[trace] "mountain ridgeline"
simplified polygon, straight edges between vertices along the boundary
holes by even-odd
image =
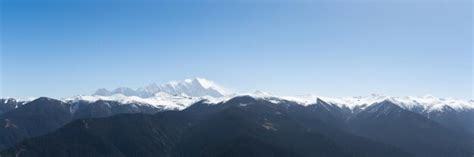
[[[4,149],[13,145],[25,139],[42,135],[51,132],[76,119],[89,118],[108,117],[116,114],[125,113],[156,113],[162,109],[161,107],[133,103],[123,104],[119,102],[111,101],[103,101],[101,100],[93,102],[82,101],[70,102],[66,102],[44,97],[42,97],[32,101],[21,105],[16,103],[16,107],[11,108],[6,112],[0,115],[0,142],[0,149]],[[0,103],[0,106],[7,106],[5,108],[11,105],[13,101],[9,101],[8,103]]]
[[[173,95],[185,95],[195,97],[209,96],[214,97],[219,97],[224,96],[229,94],[228,90],[225,89],[213,82],[206,79],[200,78],[195,78],[193,79],[187,79],[183,81],[172,81],[161,85],[153,84],[137,89],[133,89],[125,87],[118,88],[114,90],[110,91],[106,89],[102,88],[97,90],[93,95],[104,96],[109,96],[117,94],[121,94],[127,96],[136,96],[145,98],[154,96],[159,93],[165,93]]]
[[[274,96],[262,91],[246,94],[234,94],[213,82],[202,78],[196,78],[182,81],[174,81],[161,85],[154,84],[140,88],[134,89],[124,87],[113,90],[99,89],[92,95],[75,96],[58,100],[44,97],[33,99],[0,99],[0,157],[83,157],[135,157],[160,156],[169,157],[224,156],[307,157],[320,156],[335,157],[472,157],[474,153],[474,102],[450,98],[437,98],[429,95],[418,97],[390,97],[377,94],[361,97],[330,98],[310,95],[298,96]]]
[[[319,99],[313,104],[305,105],[292,101],[271,97],[237,96],[227,100],[214,103],[207,100],[197,101],[182,111],[169,111],[155,110],[135,111],[130,114],[122,114],[106,117],[114,113],[130,113],[127,111],[115,112],[107,111],[108,115],[91,113],[97,109],[82,108],[86,113],[80,114],[81,108],[72,111],[75,105],[43,98],[26,104],[24,106],[1,115],[3,129],[10,130],[28,126],[27,131],[39,129],[39,133],[33,135],[12,147],[4,150],[0,153],[2,157],[18,156],[22,157],[57,156],[112,156],[116,157],[179,156],[289,156],[313,156],[344,157],[348,156],[421,157],[471,157],[474,153],[474,137],[471,130],[473,110],[446,112],[446,115],[437,112],[435,118],[431,117],[434,113],[419,112],[408,110],[391,101],[383,101],[359,108],[344,107]],[[50,116],[35,120],[49,122],[47,129],[34,128],[46,125],[36,125],[22,121],[28,116],[37,116],[36,111]],[[53,114],[49,110],[62,111]],[[45,105],[48,104],[48,109],[41,110]],[[38,107],[26,112],[32,106]],[[91,107],[96,105],[85,105],[78,105]],[[12,117],[12,113],[19,114]]]

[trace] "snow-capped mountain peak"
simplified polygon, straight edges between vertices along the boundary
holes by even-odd
[[[228,95],[232,93],[230,92],[226,89],[219,85],[213,82],[203,78],[196,78],[192,81],[197,82],[203,87],[206,89],[213,89],[217,91],[223,95]]]
[[[250,93],[246,93],[242,94],[239,95],[245,95],[254,97],[258,98],[259,97],[265,98],[263,97],[274,97],[274,95],[273,95],[268,92],[260,90],[256,90]]]
[[[171,81],[162,85],[158,85],[154,83],[144,87],[136,89],[136,90],[128,88],[118,88],[112,91],[109,91],[105,89],[100,89],[96,91],[94,95],[103,96],[109,96],[117,94],[121,94],[127,96],[135,96],[139,97],[144,98],[154,97],[157,93],[163,92],[172,95],[178,95],[196,97],[202,97],[206,96],[215,97],[220,97],[232,94],[226,89],[213,82],[203,78],[195,78],[193,79],[186,79],[182,81]]]

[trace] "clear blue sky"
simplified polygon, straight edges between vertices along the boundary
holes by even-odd
[[[245,91],[258,89],[281,95],[291,95],[311,93],[326,96],[349,96],[379,93],[398,96],[431,94],[436,96],[472,99],[473,79],[473,49],[472,2],[468,0],[334,0],[308,0],[302,1],[278,0],[232,0],[216,1],[210,0],[197,2],[189,0],[167,1],[151,1],[73,0],[68,2],[31,0],[1,0],[1,97],[36,96],[61,97],[82,94],[89,94],[98,88],[112,88],[123,86],[135,88],[154,82],[158,83],[195,77],[205,77],[237,91]]]

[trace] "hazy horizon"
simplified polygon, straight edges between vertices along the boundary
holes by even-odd
[[[172,83],[177,83],[184,82],[187,80],[200,79],[204,79],[210,81],[227,90],[232,95],[244,95],[248,94],[252,95],[261,92],[275,96],[279,97],[282,96],[316,96],[326,98],[333,98],[356,97],[365,97],[376,96],[399,97],[404,97],[409,96],[420,97],[433,96],[439,98],[451,98],[469,100],[474,100],[472,99],[467,99],[456,97],[441,97],[436,95],[428,94],[430,93],[418,95],[392,95],[381,93],[371,93],[363,95],[325,95],[318,93],[308,93],[296,94],[282,95],[276,94],[271,91],[267,91],[259,89],[241,90],[237,90],[234,88],[230,88],[222,85],[217,82],[201,77],[193,77],[195,78],[190,78],[179,80],[172,80],[164,82],[155,82],[136,87],[127,87],[123,86],[110,88],[99,88],[92,91],[88,93],[83,93],[64,96],[50,96],[44,95],[32,96],[0,97],[1,98],[13,98],[21,100],[32,100],[41,97],[47,97],[57,99],[71,98],[77,96],[94,95],[97,91],[105,89],[111,92],[119,88],[129,88],[133,90],[138,90],[142,88],[145,88],[149,86],[158,85],[164,85]],[[98,96],[104,96],[102,95],[95,95]]]

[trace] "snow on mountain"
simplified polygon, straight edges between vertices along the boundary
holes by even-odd
[[[154,96],[144,98],[136,96],[127,96],[123,94],[116,94],[108,96],[92,95],[81,95],[60,99],[65,102],[72,102],[83,101],[94,102],[99,100],[110,101],[116,101],[125,104],[133,103],[153,106],[171,110],[181,110],[191,105],[196,102],[203,100],[211,104],[217,104],[231,99],[238,96],[250,96],[259,99],[264,99],[278,104],[281,100],[292,101],[305,106],[316,104],[318,99],[337,106],[341,108],[348,108],[352,110],[356,108],[363,109],[377,103],[385,101],[389,101],[401,107],[401,108],[420,113],[427,113],[435,111],[442,111],[447,108],[457,111],[474,110],[474,100],[465,100],[450,98],[439,98],[427,95],[425,96],[416,96],[394,97],[374,94],[367,96],[345,97],[333,98],[314,95],[286,96],[275,96],[263,91],[256,91],[251,93],[233,94],[219,97],[205,96],[195,97],[187,95],[183,93],[179,95],[174,95],[164,92],[155,93]],[[35,99],[36,98],[22,98],[18,99],[12,98],[0,99],[2,103],[13,102],[21,102],[21,105],[25,104]]]
[[[122,94],[116,94],[109,96],[100,96],[96,95],[88,96],[83,96],[85,95],[71,97],[62,99],[64,100],[62,101],[71,102],[83,101],[94,102],[99,100],[108,101],[115,101],[119,102],[123,104],[128,104],[133,103],[147,105],[151,105],[157,107],[162,107],[168,110],[181,110],[198,101],[204,99],[204,97],[192,97],[180,95],[172,95],[162,92],[160,92],[155,94],[153,97],[143,98],[135,96],[126,96]]]
[[[318,98],[329,103],[336,105],[340,107],[347,107],[353,109],[357,107],[364,108],[374,104],[382,102],[386,100],[391,102],[405,109],[412,111],[424,112],[439,111],[446,107],[449,107],[457,111],[468,110],[474,110],[474,101],[467,101],[459,99],[449,98],[438,98],[430,95],[422,96],[416,96],[394,97],[386,96],[378,94],[371,94],[373,95],[365,96],[348,97],[334,98],[324,97],[313,95],[291,96],[286,96],[280,97],[283,99],[297,102],[303,105],[308,105],[315,104]]]
[[[229,94],[225,89],[218,86],[214,83],[210,81],[203,79],[198,80],[203,84],[203,87],[217,89],[221,92],[227,94],[222,96],[216,97],[207,95],[203,96],[190,96],[185,93],[190,93],[183,90],[181,94],[176,94],[172,95],[167,92],[159,91],[152,96],[148,97],[129,96],[122,94],[115,94],[107,96],[95,95],[83,95],[65,98],[61,101],[67,102],[71,102],[84,101],[93,102],[101,100],[108,101],[116,101],[125,104],[134,103],[146,105],[150,105],[158,107],[163,107],[164,109],[177,110],[181,110],[199,101],[203,100],[210,104],[216,104],[227,101],[235,97],[240,96],[251,96],[255,98],[262,99],[266,99],[275,103],[277,98],[266,92],[262,91],[255,91],[250,93],[234,94]],[[181,82],[171,82],[162,86],[174,85],[176,87],[183,83]],[[188,80],[183,81],[186,83],[192,83],[198,79],[192,80]],[[147,88],[147,89],[151,91],[151,88]]]
[[[99,89],[93,96],[89,96],[89,99],[99,99],[114,100],[124,102],[139,102],[147,104],[167,106],[167,108],[182,109],[200,100],[205,100],[212,104],[216,104],[220,102],[224,102],[234,97],[246,95],[261,99],[265,99],[276,103],[280,100],[292,101],[306,106],[317,103],[318,98],[319,99],[342,108],[348,108],[353,110],[354,108],[363,109],[371,105],[385,101],[390,101],[405,109],[413,111],[422,112],[440,111],[447,107],[451,108],[457,111],[474,109],[474,102],[451,98],[438,98],[430,95],[422,96],[416,96],[394,97],[377,94],[373,94],[366,96],[344,97],[326,97],[314,95],[288,96],[276,96],[266,92],[261,91],[257,91],[249,93],[243,93],[237,94],[229,92],[224,88],[211,81],[201,78],[196,78],[180,81],[172,81],[162,85],[153,84],[135,90],[128,88],[118,88],[113,91],[109,91],[105,89]]]
[[[154,97],[158,93],[163,92],[172,95],[178,95],[194,97],[204,97],[208,96],[213,97],[220,97],[233,94],[224,88],[211,81],[201,78],[195,78],[193,79],[187,79],[183,81],[172,81],[162,85],[152,84],[135,90],[130,88],[118,88],[112,91],[105,89],[100,89],[96,91],[93,95],[100,96],[109,96],[117,94],[121,94],[127,96],[135,96],[143,98],[147,98]]]
[[[428,112],[435,111],[439,111],[444,109],[444,107],[449,107],[457,111],[465,110],[470,109],[474,109],[474,103],[467,101],[458,99],[450,98],[438,98],[433,96],[427,95],[426,96],[416,97],[411,96],[390,98],[389,100],[396,104],[400,105],[403,108],[411,110],[411,109],[415,109],[421,107],[424,111]]]
[[[247,95],[259,99],[264,99],[276,103],[282,102],[279,100],[292,101],[305,106],[317,103],[318,98],[319,99],[342,108],[348,108],[352,110],[356,109],[363,109],[374,104],[385,101],[389,101],[407,110],[425,113],[435,111],[443,111],[446,107],[457,111],[470,110],[474,110],[474,100],[465,100],[450,98],[438,98],[430,95],[420,96],[415,96],[395,97],[376,94],[372,94],[367,96],[345,97],[326,97],[314,95],[286,96],[276,96],[266,92],[258,90],[250,93],[242,93],[238,94],[230,92],[226,89],[211,81],[201,78],[195,78],[181,81],[172,81],[161,85],[153,84],[138,89],[124,88],[118,88],[112,91],[105,89],[98,89],[93,95],[87,96],[77,96],[61,99],[64,101],[85,101],[94,102],[99,100],[114,101],[120,102],[124,104],[133,103],[162,107],[166,109],[179,110],[183,109],[198,101],[205,100],[211,104],[216,104],[229,100],[234,97]],[[25,103],[34,100],[32,97],[27,99],[0,99],[4,101],[20,101]]]
[[[38,98],[34,97],[19,97],[17,98],[1,98],[0,101],[5,104],[7,103],[14,102],[12,103],[17,103],[21,105],[23,105],[36,99]]]

